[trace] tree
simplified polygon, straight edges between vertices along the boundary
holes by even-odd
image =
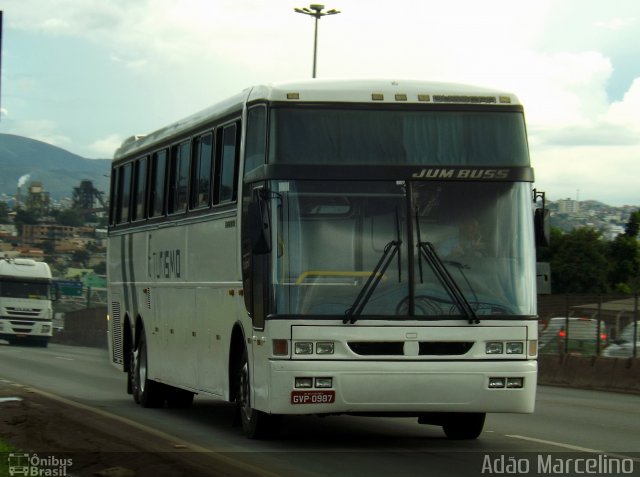
[[[609,281],[612,287],[618,291],[626,293],[630,293],[638,290],[640,279],[640,243],[636,237],[640,231],[640,212],[637,211],[632,213],[625,227],[625,233],[616,237],[610,244],[608,253],[611,265],[609,276]]]
[[[0,223],[8,223],[9,221],[9,214],[8,216],[9,210],[7,205],[5,201],[0,201]]]
[[[608,289],[607,273],[609,268],[606,243],[599,231],[591,228],[577,228],[566,234],[560,235],[556,233],[552,235],[552,243],[551,247],[553,251],[551,259],[552,281],[554,293],[606,293]],[[560,242],[555,245],[554,240]]]
[[[640,211],[636,211],[631,213],[630,217],[625,227],[625,236],[632,238],[637,238],[640,231]]]

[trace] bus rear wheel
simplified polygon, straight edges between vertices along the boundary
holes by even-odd
[[[138,343],[135,349],[132,353],[132,371],[133,375],[132,388],[133,397],[135,402],[140,404],[144,407],[162,407],[165,399],[163,385],[148,378],[148,363],[146,339],[144,330],[142,330]]]
[[[273,436],[277,432],[282,416],[270,415],[252,408],[251,403],[251,386],[249,370],[247,353],[245,349],[238,371],[237,379],[235,381],[237,387],[236,394],[236,403],[243,430],[246,436],[251,439],[259,439]]]
[[[486,416],[486,413],[451,413],[446,421],[442,426],[445,434],[449,439],[466,440],[476,439],[482,432]]]

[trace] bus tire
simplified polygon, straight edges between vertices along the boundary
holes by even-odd
[[[236,394],[236,404],[243,431],[248,438],[253,439],[260,439],[270,437],[277,433],[280,424],[281,416],[268,414],[254,409],[251,405],[251,384],[248,363],[247,349],[245,349],[237,371],[238,375],[235,381],[237,387]]]
[[[141,332],[136,348],[133,352],[132,362],[133,370],[132,392],[134,401],[146,408],[162,407],[165,399],[163,385],[148,378],[148,371],[147,348],[144,328]]]
[[[464,440],[469,440],[478,438],[482,432],[486,416],[486,413],[452,413],[447,420],[447,422],[442,426],[445,434],[449,439]]]

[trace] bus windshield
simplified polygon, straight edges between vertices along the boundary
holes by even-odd
[[[364,164],[395,165],[414,165],[421,164],[438,165],[529,166],[529,160],[524,117],[521,111],[403,110],[355,109],[297,108],[276,108],[271,111],[270,163],[307,164],[322,165],[327,164],[350,165]]]
[[[274,296],[272,314],[350,316],[356,307],[360,316],[439,318],[468,317],[460,301],[468,303],[474,315],[518,316],[535,314],[535,290],[532,270],[535,264],[527,252],[532,246],[532,217],[529,185],[525,183],[437,182],[355,182],[276,181],[272,184],[273,244],[272,282]],[[456,299],[455,288],[462,294],[462,299]],[[444,274],[453,284],[443,279]]]
[[[4,280],[0,280],[0,296],[10,298],[19,298],[34,299],[47,300],[51,299],[51,295],[50,284],[46,282],[40,281],[10,280],[2,279]]]

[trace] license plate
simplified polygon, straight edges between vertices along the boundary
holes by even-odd
[[[335,402],[335,391],[331,390],[325,391],[292,391],[291,396],[291,404],[329,404]]]

